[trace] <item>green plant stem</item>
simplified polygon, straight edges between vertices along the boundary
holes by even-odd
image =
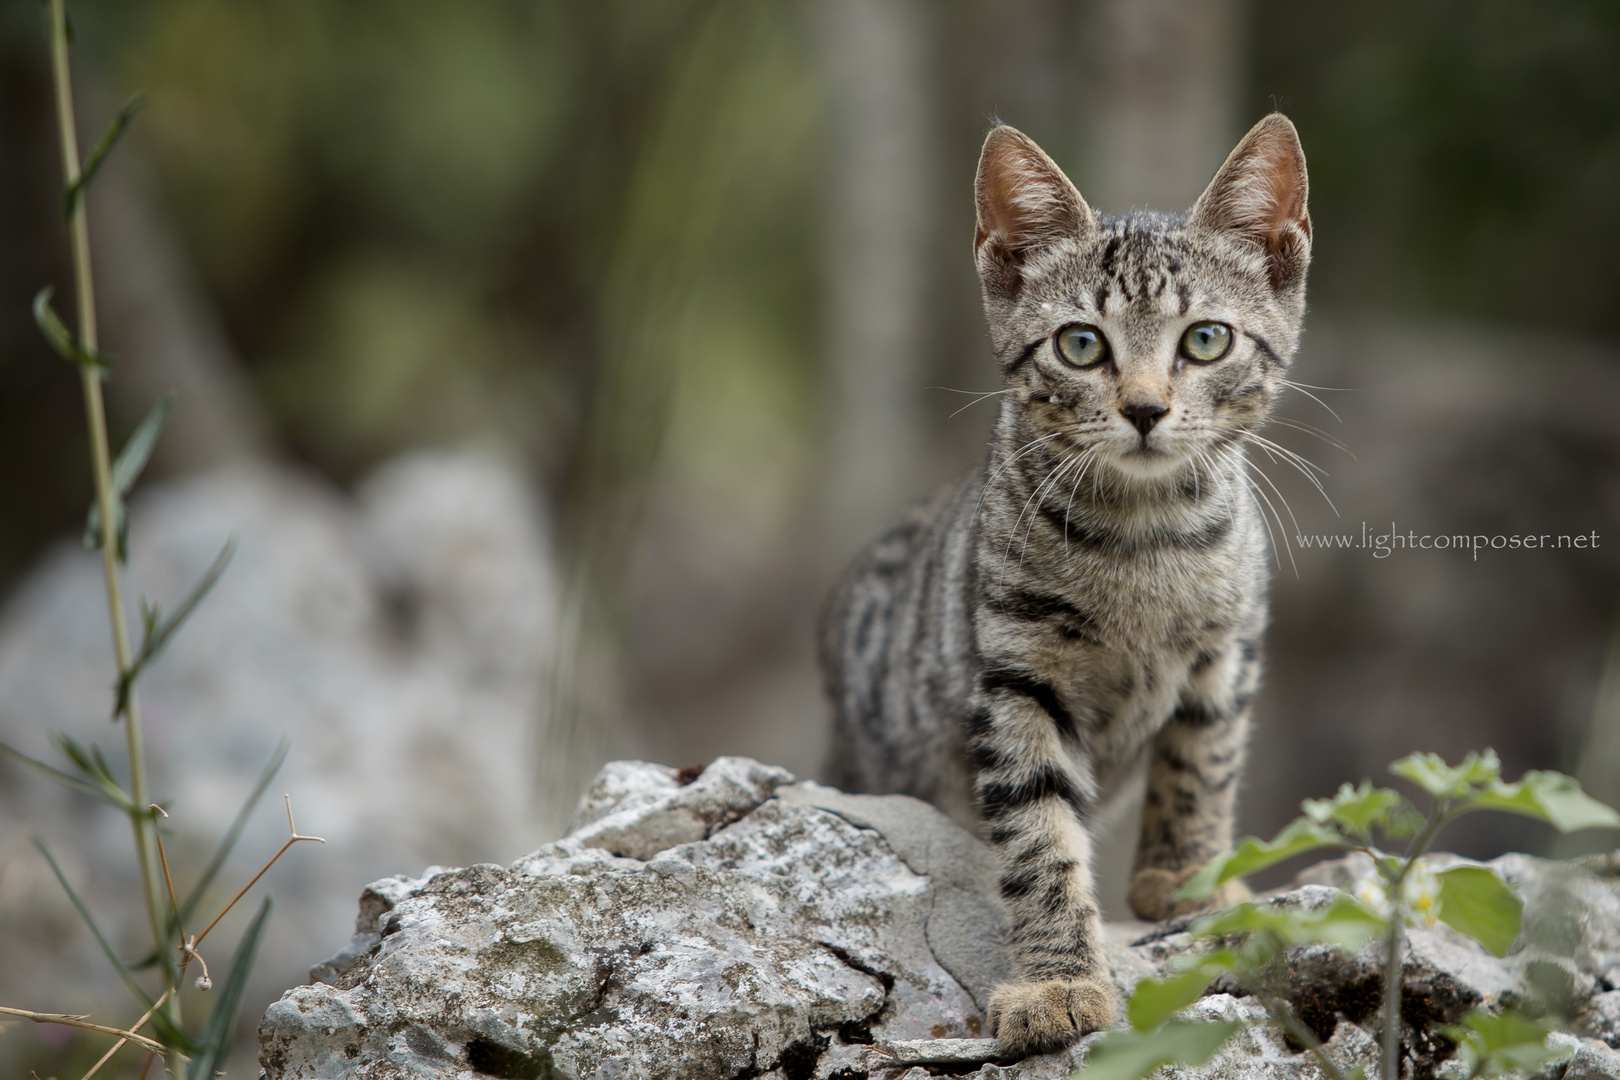
[[[1298,1019],[1286,997],[1278,994],[1272,985],[1251,988],[1273,1020],[1285,1033],[1310,1051],[1329,1080],[1349,1080],[1327,1054],[1323,1044],[1313,1031]],[[1279,965],[1283,954],[1279,952]]]
[[[1404,881],[1418,861],[1426,852],[1441,828],[1456,816],[1454,800],[1440,799],[1436,803],[1424,828],[1412,841],[1397,873],[1390,875],[1374,851],[1364,847],[1388,882],[1391,907],[1391,921],[1387,943],[1382,1002],[1383,1024],[1383,1071],[1385,1080],[1399,1080],[1400,1019],[1403,928],[1407,912],[1404,896]]]
[[[1399,1080],[1400,1018],[1400,1004],[1402,989],[1402,947],[1403,911],[1398,904],[1391,920],[1387,949],[1383,991],[1383,1076],[1389,1080]]]
[[[103,562],[114,651],[120,674],[130,669],[132,656],[121,591],[110,454],[100,374],[89,365],[79,365],[90,439],[96,494],[101,513]],[[131,778],[130,799],[139,812],[131,814],[136,852],[156,947],[161,957],[166,951],[166,914],[159,885],[154,844],[155,825],[149,813],[143,737],[138,706],[132,694],[123,712]],[[52,61],[65,180],[69,190],[80,181],[80,164],[69,67],[65,0],[50,0]],[[76,292],[78,336],[90,351],[98,349],[92,269],[85,202],[81,197],[69,221]],[[181,1059],[177,1048],[166,1051],[166,1065],[172,1076],[180,1077]],[[170,993],[165,1010],[178,1027],[180,1022],[179,993]],[[165,974],[166,990],[177,990],[172,964],[165,959],[160,965]]]

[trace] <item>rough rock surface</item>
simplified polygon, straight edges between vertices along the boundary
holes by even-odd
[[[914,1080],[944,1074],[1004,1080],[1058,1080],[1083,1062],[1094,1037],[1064,1052],[1007,1063],[984,1028],[987,990],[1005,976],[1002,919],[992,857],[982,844],[926,804],[901,796],[850,796],[743,758],[721,758],[696,775],[642,762],[615,762],[603,770],[582,802],[571,835],[505,868],[487,865],[374,882],[365,892],[352,946],[316,971],[327,983],[295,988],[269,1009],[260,1028],[261,1062],[270,1080],[310,1077],[708,1078],[765,1077],[775,1080]],[[1407,1021],[1454,1021],[1467,1009],[1555,996],[1587,1017],[1587,1039],[1568,1036],[1572,1058],[1547,1076],[1607,1076],[1613,975],[1620,960],[1620,896],[1613,859],[1596,861],[1584,876],[1527,856],[1507,856],[1492,864],[1530,900],[1524,941],[1502,961],[1444,927],[1413,930],[1404,968]],[[1294,956],[1290,971],[1295,1005],[1346,1067],[1376,1059],[1378,958],[1371,948],[1359,957],[1308,949]],[[1182,1078],[1315,1078],[1320,1071],[1267,1027],[1248,1028],[1204,1068],[1176,1072]],[[1182,923],[1113,928],[1112,966],[1120,993],[1192,946]],[[1270,902],[1316,907],[1364,868],[1342,859]],[[1261,1006],[1217,988],[1188,1011],[1199,1018],[1256,1019]],[[1431,1072],[1445,1048],[1420,1041],[1410,1048]]]
[[[289,468],[247,461],[145,489],[132,504],[128,606],[143,594],[171,610],[233,535],[238,543],[230,568],[140,685],[154,794],[169,810],[167,854],[182,890],[206,858],[281,738],[291,740],[290,757],[247,828],[208,905],[222,904],[282,842],[287,826],[278,796],[291,793],[299,827],[330,842],[293,848],[265,881],[277,900],[248,1000],[256,1012],[342,942],[358,882],[432,861],[511,860],[541,840],[522,815],[530,789],[529,744],[550,648],[553,583],[545,524],[522,477],[490,458],[420,452],[386,465],[349,495]],[[118,947],[138,956],[146,923],[134,870],[128,825],[116,814],[0,759],[0,982],[11,1005],[133,1019],[129,1001],[28,838],[41,833]],[[59,730],[101,745],[123,775],[123,729],[109,725],[111,660],[100,560],[74,542],[55,550],[0,610],[0,739],[41,759],[60,762],[49,736]],[[257,904],[256,895],[221,924],[209,965],[228,965],[233,938]]]

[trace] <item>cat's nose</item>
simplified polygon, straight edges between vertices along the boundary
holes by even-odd
[[[1169,412],[1168,407],[1156,401],[1128,403],[1121,407],[1121,413],[1132,422],[1143,436],[1147,435],[1161,418]]]

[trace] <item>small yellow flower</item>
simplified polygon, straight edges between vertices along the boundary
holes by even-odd
[[[1441,905],[1439,880],[1428,864],[1420,863],[1413,866],[1406,878],[1404,891],[1409,912],[1408,920],[1412,925],[1430,928],[1434,926],[1440,914]]]

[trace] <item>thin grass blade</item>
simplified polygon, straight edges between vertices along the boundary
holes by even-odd
[[[140,986],[130,969],[119,957],[82,900],[67,879],[59,864],[41,839],[35,835],[31,840],[44,857],[64,890],[107,958],[125,985],[142,1005],[149,1008],[153,1006],[153,1001]]]
[[[136,114],[144,103],[144,94],[138,92],[125,101],[88,154],[79,177],[66,191],[64,206],[64,219],[71,219],[101,165],[127,129]]]
[[[33,311],[36,323],[49,344],[63,359],[77,366],[103,371],[111,367],[111,358],[105,354],[87,347],[65,325],[50,306],[50,301],[54,293],[54,287],[46,286],[37,293],[33,305]]]
[[[134,686],[141,673],[161,652],[173,636],[217,583],[234,554],[237,539],[233,536],[227,541],[218,557],[171,615],[159,618],[156,608],[150,609],[150,616],[142,615],[147,628],[138,654],[128,670],[121,673],[117,686],[113,716],[122,715],[127,709]]]
[[[153,448],[164,423],[173,407],[176,395],[173,390],[155,405],[132,434],[112,467],[112,484],[114,492],[121,563],[127,563],[127,514],[123,503],[148,462]],[[102,535],[100,503],[93,501],[87,513],[83,545],[89,549],[99,549]]]
[[[217,583],[234,554],[237,542],[234,536],[227,541],[218,557],[176,609],[164,619],[160,620],[142,645],[140,663],[148,662],[155,658]]]
[[[33,758],[0,741],[0,754],[10,758],[22,766],[38,773],[70,789],[93,798],[106,800],[122,807],[100,788],[53,766]]]
[[[127,813],[136,813],[137,809],[128,795],[114,777],[98,749],[89,749],[64,733],[60,733],[52,738],[63,754],[79,768],[100,791],[103,796]]]

